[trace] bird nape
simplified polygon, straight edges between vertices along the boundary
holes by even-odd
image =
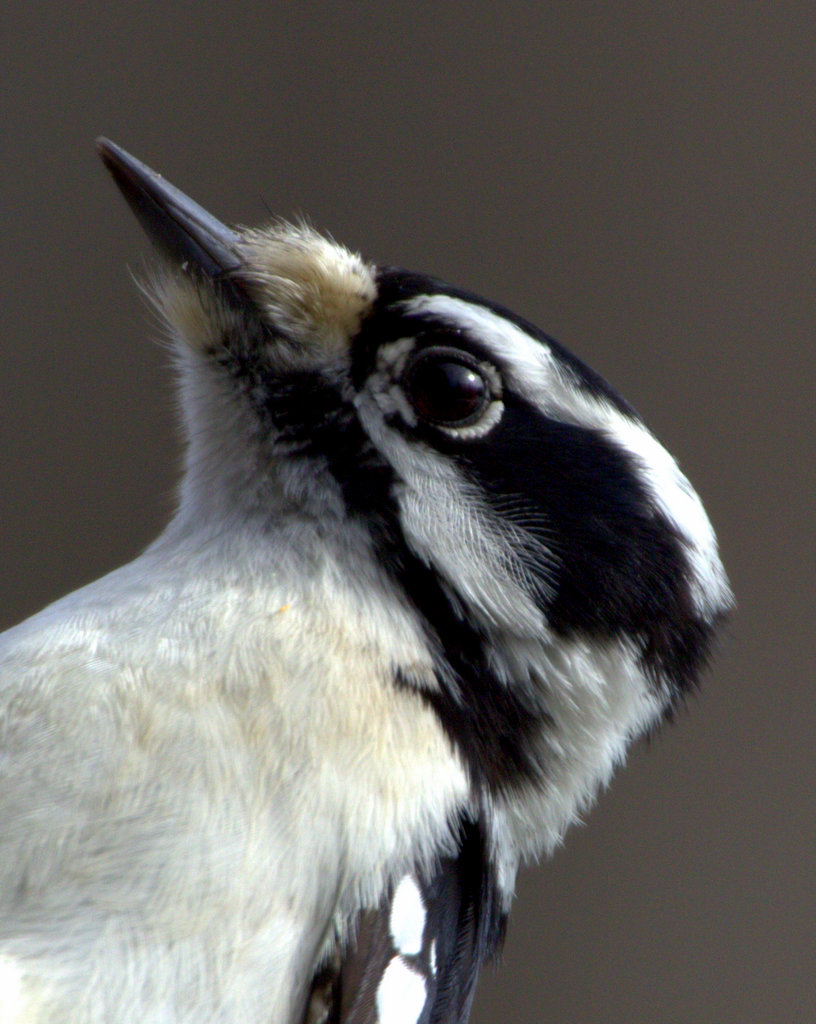
[[[731,597],[709,520],[686,478],[630,405],[579,359],[510,310],[427,276],[370,263],[305,226],[278,222],[261,229],[228,228],[118,146],[101,139],[99,154],[157,249],[146,287],[171,336],[187,450],[175,515],[160,537],[135,561],[50,606],[0,639],[0,989],[3,1024],[139,1024],[201,1020],[247,1024],[460,1024],[467,1019],[480,966],[500,946],[519,864],[551,850],[607,780],[632,740],[656,726],[694,686]]]

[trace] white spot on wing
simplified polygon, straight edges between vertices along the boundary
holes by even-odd
[[[422,976],[410,968],[398,955],[388,965],[377,989],[376,998],[377,1016],[378,1024],[416,1024],[424,1007],[427,997],[425,981]]]
[[[394,894],[389,922],[392,939],[398,952],[404,955],[417,955],[421,952],[426,913],[420,891],[413,877],[406,875],[400,882]]]
[[[436,938],[431,942],[429,954],[429,965],[431,974],[435,976],[437,967]]]

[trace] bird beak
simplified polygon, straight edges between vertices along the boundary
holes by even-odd
[[[241,266],[238,235],[147,166],[107,139],[101,138],[96,141],[99,155],[154,245],[186,269],[190,264],[212,279],[223,279]]]

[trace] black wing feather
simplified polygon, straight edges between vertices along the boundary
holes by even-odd
[[[479,971],[483,963],[501,947],[506,919],[497,885],[496,872],[488,852],[485,830],[481,822],[462,821],[459,848],[455,856],[440,858],[432,872],[412,875],[421,896],[425,914],[420,951],[408,956],[396,948],[391,926],[391,915],[396,887],[392,888],[377,909],[363,912],[357,922],[352,941],[337,960],[313,979],[311,1007],[305,1020],[311,1024],[392,1024],[388,1019],[379,1019],[378,990],[386,970],[395,959],[420,978],[425,990],[425,999],[415,1024],[465,1024],[469,1016]]]

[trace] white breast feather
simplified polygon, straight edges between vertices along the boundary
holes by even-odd
[[[421,675],[429,660],[409,615],[376,589],[364,597],[354,591],[349,568],[322,556],[304,560],[293,551],[316,550],[313,537],[300,535],[297,549],[277,548],[273,559],[254,538],[232,535],[222,546],[157,544],[137,561],[58,603],[5,635],[0,650],[0,732],[3,738],[0,849],[0,966],[8,985],[0,1023],[201,1020],[283,1023],[333,928],[361,902],[375,901],[389,873],[402,873],[436,844],[451,847],[446,824],[467,798],[466,776],[433,712],[417,697],[392,685],[393,662],[399,660]]]

